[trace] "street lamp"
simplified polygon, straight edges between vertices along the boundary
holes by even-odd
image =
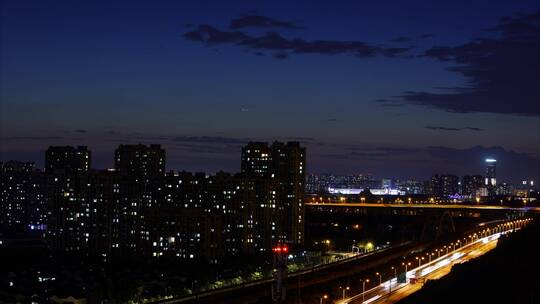
[[[405,276],[407,276],[408,266],[411,266],[411,262],[407,262],[409,263],[403,263],[401,264],[405,266]]]
[[[382,285],[382,275],[378,272],[376,272],[376,274],[379,278],[379,285]]]
[[[397,267],[396,269],[393,265],[391,268],[393,271],[394,269],[394,277],[396,280],[397,282]],[[392,278],[390,281],[389,279],[389,293],[391,293],[392,282]]]
[[[342,288],[341,286],[339,287],[343,289],[342,292],[342,297],[343,301],[345,299],[346,291],[347,291],[351,288],[348,286],[344,288]]]
[[[320,304],[323,304],[323,300],[324,300],[328,299],[328,295],[324,294],[320,299]]]
[[[362,303],[364,303],[365,297],[365,286],[366,282],[368,283],[371,281],[368,279],[366,279],[361,282],[363,283],[362,286],[363,286],[362,293]]]
[[[328,239],[326,240],[324,240],[324,242],[326,245],[326,250],[329,251],[330,249],[330,245],[331,241]]]

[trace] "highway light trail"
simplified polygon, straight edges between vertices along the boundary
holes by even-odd
[[[430,279],[437,279],[445,275],[450,272],[453,265],[466,262],[484,254],[496,247],[498,240],[501,235],[519,230],[521,226],[529,222],[531,220],[518,220],[510,222],[511,224],[506,223],[501,225],[505,229],[493,229],[489,231],[493,234],[473,234],[470,242],[458,248],[454,248],[447,253],[431,261],[412,269],[406,271],[404,282],[398,282],[396,277],[386,281],[364,292],[345,299],[334,302],[339,304],[358,303],[366,304],[369,303],[394,303],[420,289],[424,281]],[[408,263],[405,265],[412,265]]]

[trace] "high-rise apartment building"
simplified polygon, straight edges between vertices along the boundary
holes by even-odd
[[[480,188],[484,187],[484,177],[480,175],[467,175],[462,177],[461,186],[461,191],[460,193],[465,196],[472,197],[477,196],[477,192],[478,192]]]
[[[432,175],[430,182],[430,194],[437,197],[447,197],[459,193],[459,178],[454,175]]]
[[[272,167],[273,178],[276,179],[279,186],[278,193],[278,209],[281,214],[281,222],[284,241],[300,244],[304,244],[305,209],[303,203],[304,199],[306,175],[306,149],[300,146],[299,142],[290,142],[286,143],[274,142],[271,147]]]
[[[306,151],[298,142],[286,142],[288,143],[275,142],[269,147],[267,143],[257,142],[249,142],[242,150],[241,173],[248,178],[259,178],[275,180],[277,184],[277,200],[275,208],[279,214],[276,225],[280,232],[278,238],[281,241],[299,244],[303,244],[304,240],[304,223],[305,209],[303,205],[303,201],[305,189],[306,171],[305,167]]]
[[[4,163],[0,163],[0,225],[7,227],[18,227],[27,230],[44,230],[46,226],[46,205],[44,193],[44,173],[36,168],[33,162],[8,161]]]
[[[120,145],[115,152],[115,169],[120,172],[120,174],[133,177],[144,178],[163,176],[165,173],[165,150],[159,145],[152,145],[148,146],[139,144],[140,145]]]
[[[247,176],[252,177],[262,177],[266,178],[270,177],[271,173],[272,157],[270,154],[270,149],[266,142],[249,142],[246,146],[242,148],[241,163],[241,173]]]
[[[75,173],[60,171],[48,175],[49,229],[47,236],[50,247],[56,251],[93,255],[104,257],[127,255],[158,258],[173,258],[189,260],[205,260],[215,264],[225,256],[243,253],[254,253],[269,252],[276,242],[302,243],[304,235],[304,216],[303,197],[305,174],[305,149],[297,143],[274,143],[273,145],[254,149],[249,144],[243,151],[242,173],[234,175],[222,172],[212,175],[202,173],[172,172],[164,173],[165,153],[159,146],[120,146],[116,152],[116,170]]]
[[[46,150],[45,161],[45,173],[53,173],[59,171],[63,171],[67,173],[80,173],[89,171],[91,166],[91,151],[85,146],[78,146],[77,148],[70,146],[51,146]]]
[[[112,255],[114,250],[119,253],[123,242],[120,227],[123,223],[120,218],[123,214],[121,205],[122,197],[120,176],[113,172],[105,171],[91,171],[84,173],[67,173],[63,172],[47,175],[47,182],[48,215],[47,240],[49,247],[56,252],[73,253],[106,257]]]

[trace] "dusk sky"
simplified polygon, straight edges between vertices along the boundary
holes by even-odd
[[[484,174],[483,158],[497,157],[499,180],[512,182],[531,177],[540,182],[540,2],[536,0],[512,1],[327,1],[194,1],[190,4],[185,1],[3,1],[1,10],[0,151],[2,161],[12,159],[32,161],[43,167],[44,151],[49,145],[87,145],[93,151],[93,168],[113,167],[114,148],[123,143],[160,143],[167,150],[167,169],[214,172],[220,170],[235,172],[240,170],[240,147],[248,141],[299,140],[308,148],[308,173],[370,173],[378,177],[426,178],[435,173],[466,174]]]

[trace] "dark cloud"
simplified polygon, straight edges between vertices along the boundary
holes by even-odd
[[[247,39],[250,37],[241,32],[237,31],[221,31],[209,25],[199,25],[197,29],[193,31],[187,32],[184,35],[185,38],[192,41],[203,42],[209,45],[212,45],[224,43],[238,43]]]
[[[292,22],[288,21],[281,21],[267,17],[259,15],[246,15],[239,18],[233,19],[230,23],[229,28],[234,29],[246,28],[250,27],[261,28],[280,28],[297,30],[299,29],[303,29],[303,27],[299,26]]]
[[[149,142],[154,141],[165,141],[169,140],[169,137],[165,136],[133,136],[128,138],[130,140],[136,140]]]
[[[384,103],[386,104],[381,104],[378,106],[385,107],[402,107],[407,105],[404,103]]]
[[[425,39],[434,37],[434,35],[429,33],[425,33],[427,34],[422,34],[417,36],[417,38]]]
[[[2,140],[9,141],[28,140],[58,140],[65,139],[65,137],[55,136],[14,136],[10,137],[4,137],[0,139]]]
[[[315,138],[309,137],[287,137],[286,140],[291,141],[309,142],[311,142],[315,140]]]
[[[410,48],[388,48],[372,45],[359,41],[318,40],[308,41],[301,38],[288,39],[275,32],[269,32],[260,36],[253,36],[237,31],[222,31],[210,25],[200,25],[196,30],[185,33],[184,37],[188,40],[202,43],[208,46],[213,46],[223,44],[230,44],[259,51],[265,50],[270,51],[276,51],[280,54],[323,54],[327,55],[344,54],[348,54],[357,57],[372,57],[376,56],[395,57],[407,52]],[[283,55],[278,56],[274,55],[275,58],[284,59]]]
[[[279,59],[286,59],[288,58],[288,54],[286,53],[276,53],[272,55],[274,58]]]
[[[376,102],[382,107],[400,107],[407,106],[405,105],[407,104],[400,100],[382,99],[378,99],[374,101]]]
[[[366,160],[379,162],[380,161],[387,163],[390,158],[395,160],[399,157],[405,157],[419,152],[422,149],[416,149],[404,147],[374,147],[352,146],[347,147],[342,147],[343,152],[338,153],[334,154],[327,154],[323,155],[324,158],[345,159],[349,160],[353,160],[366,161]]]
[[[204,143],[217,143],[224,144],[224,143],[228,144],[232,143],[237,144],[244,144],[250,141],[250,139],[248,138],[234,138],[215,136],[183,136],[179,137],[176,137],[172,139],[173,141],[180,142]]]
[[[194,153],[215,154],[237,155],[241,150],[242,145],[238,144],[234,145],[226,144],[198,144],[184,143],[180,143],[170,148],[177,150]]]
[[[75,133],[88,133],[88,131],[83,129],[79,129],[75,130]]]
[[[329,122],[337,122],[337,119],[335,118],[330,118],[325,121]]]
[[[448,69],[462,75],[468,80],[465,88],[455,88],[443,93],[409,91],[398,97],[405,102],[412,104],[427,106],[451,112],[465,113],[470,112],[480,112],[540,116],[540,39],[540,13],[502,18],[497,26],[488,30],[497,34],[497,38],[482,38],[457,46],[436,46],[426,50],[423,56],[456,64]]]
[[[510,37],[523,37],[527,39],[531,36],[537,36],[540,31],[540,11],[530,14],[518,14],[514,17],[506,16],[501,18],[499,22],[495,27],[488,29],[488,31],[501,33],[505,36]]]
[[[412,39],[409,37],[399,36],[401,37],[397,37],[390,40],[393,42],[398,43],[410,42]]]
[[[383,156],[394,156],[399,154],[400,155],[415,152],[419,151],[417,150],[419,149],[415,149],[403,147],[362,147],[354,146],[352,147],[346,147],[345,150],[350,151],[352,151],[364,153],[370,153],[377,154]]]
[[[459,128],[453,127],[435,126],[425,126],[426,129],[441,131],[460,131],[464,130],[477,131],[483,131],[483,129],[475,127],[463,127]]]

